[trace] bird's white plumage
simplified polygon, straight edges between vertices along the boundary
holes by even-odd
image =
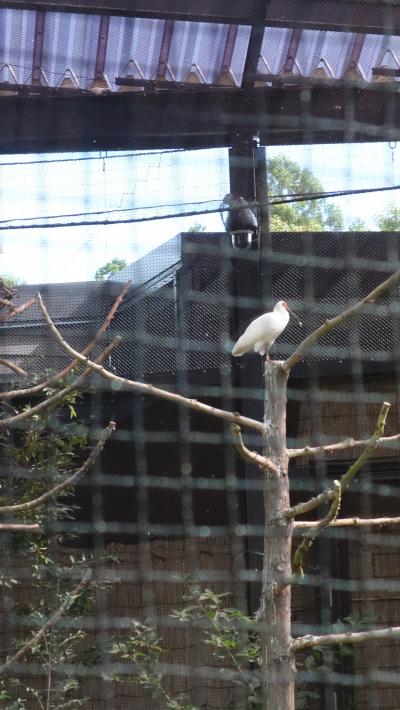
[[[242,335],[235,344],[232,350],[232,356],[239,357],[252,350],[261,355],[266,355],[272,346],[276,339],[282,332],[289,322],[289,316],[288,307],[285,301],[279,301],[275,306],[272,312],[265,313],[251,322]]]

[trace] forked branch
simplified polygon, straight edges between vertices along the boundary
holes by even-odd
[[[341,491],[343,492],[349,485],[351,481],[364,465],[374,452],[380,441],[383,433],[390,404],[386,402],[384,402],[379,413],[375,430],[370,439],[366,441],[366,445],[364,450],[356,460],[343,475],[340,480]],[[282,517],[288,519],[292,519],[297,516],[312,511],[324,503],[332,500],[334,496],[334,491],[329,489],[314,497],[308,500],[290,508],[283,512]]]
[[[69,365],[59,372],[52,375],[45,380],[28,388],[0,392],[0,399],[13,399],[17,397],[29,397],[42,391],[47,387],[49,387],[64,377],[80,363],[75,358]],[[124,298],[131,285],[131,281],[128,281],[123,288],[117,297],[102,324],[96,333],[94,337],[82,351],[82,355],[89,355],[99,341],[102,335],[108,328],[117,310]]]
[[[169,391],[161,389],[145,383],[132,380],[118,376],[108,371],[103,367],[93,362],[71,347],[62,337],[49,315],[40,295],[38,293],[38,302],[51,331],[59,343],[70,356],[86,365],[105,379],[118,384],[121,388],[129,389],[162,399],[174,402],[174,403],[199,412],[230,422],[257,430],[263,435],[265,432],[265,427],[262,422],[228,411],[220,409]]]
[[[82,385],[85,380],[92,374],[92,368],[87,368],[76,380],[74,380],[71,384],[42,401],[33,407],[24,409],[22,412],[7,418],[0,420],[0,429],[10,427],[34,416],[53,406],[59,402],[72,392]],[[97,363],[103,362],[118,345],[121,341],[121,337],[117,335],[96,360]]]
[[[263,470],[267,469],[275,475],[279,473],[277,468],[270,459],[251,450],[250,450],[244,445],[241,433],[241,429],[239,425],[235,424],[231,424],[231,430],[233,435],[235,448],[239,456],[256,464]]]
[[[11,308],[8,306],[8,312],[4,314],[0,314],[0,322],[5,322],[20,314],[27,309],[33,305],[37,300],[35,296],[26,302],[20,305],[15,307],[11,304]]]
[[[303,560],[304,554],[310,550],[317,536],[324,528],[329,526],[336,517],[340,508],[341,496],[341,486],[339,482],[335,480],[333,484],[332,498],[330,507],[327,515],[316,524],[305,534],[294,555],[293,562],[293,573],[298,576],[303,576]]]

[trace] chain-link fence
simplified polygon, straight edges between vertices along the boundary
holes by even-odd
[[[399,270],[398,135],[400,46],[397,3],[321,2],[294,9],[290,6],[240,9],[224,7],[176,8],[160,13],[151,8],[130,9],[122,2],[98,14],[84,2],[55,11],[47,3],[0,3],[0,152],[2,269],[0,286],[1,474],[0,503],[1,562],[0,705],[8,710],[79,708],[166,708],[170,710],[248,708],[333,710],[339,708],[396,710],[400,705],[398,503],[400,421],[399,386],[400,305],[397,276],[381,293],[373,291]],[[254,318],[271,311],[277,302],[286,302],[302,322],[265,319],[242,357],[232,357],[232,346]],[[279,360],[289,373],[286,412],[281,411],[272,381]],[[285,704],[271,699],[270,681],[281,687],[296,685],[294,702],[288,689]],[[278,335],[266,359],[252,349]],[[295,678],[282,669],[288,658],[297,666]],[[275,488],[289,479],[290,501]],[[299,346],[313,331],[317,336],[299,353]]]

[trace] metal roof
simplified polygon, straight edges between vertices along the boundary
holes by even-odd
[[[204,22],[197,22],[77,13],[6,8],[0,10],[0,90],[46,87],[95,92],[138,90],[151,82],[166,88],[177,83],[196,88],[202,85],[220,87],[239,87],[243,81],[251,34],[251,26]],[[388,76],[397,81],[400,65],[400,37],[396,36],[282,27],[265,27],[258,57],[256,83],[260,85],[281,78],[288,80],[290,76],[338,80],[348,78],[349,72],[371,83]]]
[[[395,118],[400,112],[400,5],[373,4],[356,0],[270,0],[229,0],[101,0],[73,0],[57,3],[53,0],[0,0],[0,153],[76,150],[185,148],[229,146],[257,135],[264,145],[320,142],[400,139],[400,126]]]

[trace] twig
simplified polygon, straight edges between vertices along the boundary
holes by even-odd
[[[38,301],[35,296],[19,306],[13,308],[13,310],[6,314],[0,316],[0,322],[4,322],[18,315]]]
[[[309,501],[302,502],[286,510],[282,513],[282,517],[286,519],[292,519],[299,515],[307,513],[315,509],[321,505],[332,500],[333,491],[330,489],[324,491],[318,495],[308,500]]]
[[[51,331],[62,347],[73,357],[92,369],[104,378],[120,384],[124,388],[134,390],[150,396],[154,396],[215,417],[247,427],[255,429],[264,435],[265,427],[262,422],[224,410],[217,408],[187,397],[158,388],[148,384],[127,379],[111,373],[104,368],[91,361],[73,348],[64,340],[50,317],[44,305],[40,294],[38,294],[38,302]]]
[[[89,583],[92,577],[92,570],[88,569],[85,573],[82,579],[76,587],[69,593],[64,601],[56,611],[33,637],[11,658],[4,663],[0,668],[0,673],[3,673],[9,669],[13,664],[17,662],[25,655],[27,651],[31,650],[36,646],[47,631],[54,626],[59,619],[67,612],[81,592],[84,587]]]
[[[75,381],[63,389],[51,396],[43,400],[38,404],[33,407],[24,410],[16,415],[0,420],[0,429],[10,427],[35,415],[42,412],[46,409],[52,406],[61,400],[71,392],[78,388],[92,373],[92,368],[87,368]],[[113,340],[101,354],[97,359],[96,362],[103,362],[115,348],[120,343],[122,339],[120,336],[116,336]]]
[[[365,446],[369,440],[356,440],[349,438],[333,444],[321,445],[313,447],[307,446],[303,448],[295,449],[289,449],[287,450],[289,458],[304,457],[313,456],[326,453],[329,453],[354,447]],[[400,442],[400,434],[396,434],[388,437],[381,437],[378,442],[379,446],[397,442]]]
[[[33,524],[15,523],[0,523],[0,531],[10,531],[39,532],[41,527],[37,523]]]
[[[128,280],[114,302],[104,321],[90,342],[82,351],[82,355],[86,356],[90,354],[100,339],[104,332],[108,329],[115,314],[125,297],[129,289],[132,284],[131,280]],[[63,377],[78,365],[79,361],[77,359],[71,363],[60,373],[60,377]]]
[[[257,464],[261,469],[268,469],[276,475],[278,475],[278,469],[269,458],[250,450],[244,445],[241,433],[241,429],[239,425],[235,424],[231,424],[231,430],[233,435],[235,448],[239,455],[243,458]]]
[[[330,523],[330,527],[347,527],[351,526],[358,527],[376,527],[384,529],[388,527],[400,525],[400,517],[388,517],[368,519],[356,517],[352,517],[350,518],[338,518]],[[294,529],[310,528],[315,525],[315,521],[294,521]]]
[[[42,504],[60,493],[64,489],[76,483],[92,466],[102,450],[105,443],[117,426],[114,421],[110,421],[106,429],[102,433],[97,443],[90,453],[88,457],[79,469],[76,470],[73,474],[38,497],[27,502],[0,507],[0,514],[5,514],[29,510]]]
[[[372,455],[381,439],[384,429],[388,412],[390,407],[390,403],[384,402],[378,417],[376,427],[374,432],[370,439],[366,441],[366,445],[364,450],[356,460],[343,475],[340,480],[340,484],[342,492],[347,488],[354,477]],[[332,500],[334,493],[332,490],[326,490],[317,496],[286,510],[282,514],[282,518],[289,519],[293,519],[295,516],[309,512],[325,502]]]
[[[1,365],[9,369],[10,369],[21,376],[26,377],[28,376],[28,373],[24,370],[8,359],[0,358],[0,365]]]
[[[11,299],[0,298],[0,306],[2,306],[9,309],[9,311],[14,311],[14,306]]]
[[[311,528],[304,536],[302,541],[297,548],[293,560],[293,569],[294,575],[302,577],[304,576],[303,569],[303,560],[304,554],[310,550],[317,536],[325,527],[329,526],[336,517],[340,506],[341,496],[341,484],[336,479],[333,483],[332,499],[330,508],[326,516]]]
[[[28,397],[39,392],[55,383],[64,377],[73,369],[77,366],[78,362],[75,358],[67,367],[38,384],[28,388],[4,392],[0,392],[0,399],[13,399],[17,397]],[[125,285],[115,301],[101,326],[92,340],[83,350],[81,354],[86,355],[90,354],[100,339],[101,335],[107,330],[114,316],[117,309],[123,300],[132,282],[128,281]]]
[[[330,634],[319,636],[308,635],[296,638],[293,642],[291,648],[292,652],[297,652],[317,646],[325,646],[347,644],[347,643],[354,644],[370,641],[391,638],[396,639],[400,637],[400,627],[392,627],[383,629],[358,632],[354,632]]]
[[[346,473],[341,477],[340,482],[342,492],[347,488],[354,477],[374,452],[383,433],[386,422],[387,415],[391,404],[385,401],[382,405],[378,418],[375,431],[366,446],[364,450],[354,463],[350,467]]]
[[[357,303],[344,311],[337,316],[328,320],[304,339],[292,354],[281,366],[285,372],[289,372],[294,365],[300,360],[308,349],[321,337],[360,311],[366,304],[374,302],[386,291],[391,287],[397,285],[400,281],[400,271],[397,271],[377,287],[370,292],[367,296]]]

